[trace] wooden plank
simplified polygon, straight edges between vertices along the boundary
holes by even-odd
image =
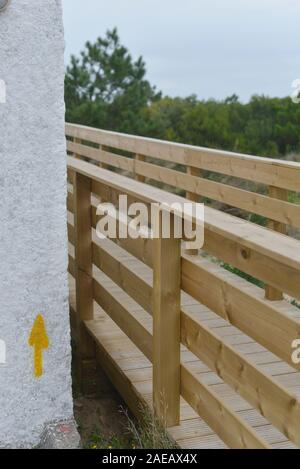
[[[248,222],[210,208],[205,206],[205,239],[204,250],[229,263],[243,271],[258,278],[296,298],[300,298],[300,258],[299,241],[266,229]],[[171,206],[174,202],[184,204],[186,199],[137,182],[122,176],[96,167],[68,156],[68,165],[73,169],[87,175],[107,186],[112,190],[122,191],[147,203],[163,201]],[[197,220],[201,224],[203,220]]]
[[[74,219],[75,263],[76,293],[76,306],[78,325],[78,335],[79,339],[78,350],[78,382],[82,392],[85,394],[90,387],[90,383],[85,379],[86,373],[86,361],[95,359],[95,349],[94,344],[86,332],[83,321],[93,318],[93,290],[92,267],[92,239],[91,234],[92,230],[91,209],[91,180],[82,174],[76,173],[74,180]]]
[[[284,189],[278,188],[273,186],[269,186],[268,191],[269,189],[269,196],[272,198],[282,200],[286,202],[288,199],[288,191]],[[283,299],[283,294],[280,290],[276,289],[270,285],[265,285],[265,292],[266,298],[272,301],[277,301]],[[287,227],[284,223],[280,223],[273,218],[268,220],[268,228],[283,234],[287,234]],[[291,225],[294,225],[294,220],[292,220]]]
[[[67,151],[68,149],[68,142],[71,143],[73,143],[74,141],[74,145],[80,145],[81,143],[81,139],[79,138],[75,138],[74,137],[73,142],[72,142],[69,140],[67,140]],[[73,156],[76,158],[80,159],[80,155],[75,152],[77,151],[73,151]]]
[[[96,280],[94,280],[94,296],[95,300],[107,313],[120,328],[151,362],[152,360],[152,335],[133,315],[112,292],[107,289]]]
[[[300,414],[300,402],[299,398],[289,392],[272,378],[261,371],[246,358],[234,350],[231,346],[224,343],[215,333],[195,319],[184,312],[181,316],[181,341],[186,346],[201,360],[212,370],[216,372],[221,378],[252,405],[269,421],[291,440],[300,446],[300,428],[299,424]]]
[[[72,243],[70,244],[75,245],[75,232],[74,227],[69,221],[67,225],[68,235],[68,239],[69,243]]]
[[[202,175],[202,171],[197,168],[187,166],[186,170],[186,174],[190,176],[200,178]],[[191,201],[194,202],[199,202],[199,195],[195,193],[196,192],[192,190],[191,191],[192,187],[189,187],[189,190],[186,191],[186,198]]]
[[[284,189],[278,188],[273,186],[269,186],[268,188],[269,194],[269,198],[286,202],[288,201],[288,191]],[[283,234],[287,234],[287,226],[283,223],[278,223],[274,217],[275,213],[273,213],[272,216],[273,217],[268,220],[268,228]],[[286,221],[286,223],[293,225],[294,224],[294,220],[293,218],[289,219],[289,216]]]
[[[198,301],[209,308],[231,324],[239,329],[295,368],[300,371],[300,365],[292,362],[291,357],[291,344],[296,338],[300,338],[300,320],[292,317],[286,312],[281,304],[271,303],[264,298],[262,289],[249,284],[248,282],[204,259],[195,259],[182,253],[182,289]],[[294,308],[290,305],[289,312]]]
[[[94,264],[110,278],[148,312],[152,312],[152,287],[144,281],[134,270],[127,266],[120,256],[117,256],[116,253],[110,252],[110,245],[112,242],[108,240],[100,240],[93,232],[93,260]]]
[[[138,169],[136,163],[137,162],[141,161],[141,162],[145,161],[145,157],[142,155],[136,154],[135,157],[135,163],[134,168],[135,180],[139,182],[145,183],[146,178],[145,177],[144,175],[140,175],[138,171]]]
[[[73,195],[69,192],[68,191],[67,198],[67,207],[68,211],[72,212],[73,214],[74,212],[74,202]]]
[[[206,179],[198,176],[196,167],[186,173],[175,170],[148,163],[139,162],[137,165],[137,171],[142,175],[147,175],[148,178],[176,187],[186,190],[188,199],[195,201],[199,200],[199,195],[206,197],[237,208],[269,218],[271,217],[279,223],[300,227],[300,206],[289,202],[287,200],[264,195],[222,183]]]
[[[186,192],[186,197],[189,201],[197,203],[200,203],[200,197],[194,192],[189,190],[187,191]],[[200,170],[197,168],[192,168],[194,167],[187,166],[186,170],[186,174],[191,176],[200,177],[201,177],[201,170]],[[198,249],[189,249],[191,250],[186,250],[187,253],[191,255],[197,255],[199,251]]]
[[[76,309],[81,320],[93,319],[93,303],[92,258],[92,231],[91,208],[91,179],[76,172],[74,184],[74,220],[76,275]]]
[[[238,241],[233,241],[225,236],[210,231],[208,227],[205,230],[205,241],[203,249],[211,254],[259,280],[269,284],[287,293],[293,297],[300,299],[300,279],[298,267],[294,270],[293,262],[294,259],[289,252],[290,264],[286,259],[283,263],[277,259],[276,253],[271,255],[267,254],[268,249],[266,245],[265,255],[257,246],[253,249],[247,246],[246,235]],[[273,246],[278,248],[277,254],[284,251],[284,246],[285,238],[275,240],[273,237]],[[268,238],[265,230],[261,228],[263,230],[261,234],[262,248]],[[294,248],[298,245],[297,241]]]
[[[270,447],[263,439],[259,437],[255,431],[245,422],[209,387],[200,381],[199,377],[194,374],[187,365],[181,365],[181,392],[183,397],[203,419],[229,447],[236,449],[266,449]]]
[[[161,211],[159,215],[160,231],[160,238],[154,239],[153,278],[153,403],[156,414],[165,427],[169,427],[179,424],[180,418],[180,280],[181,276],[180,259],[181,240],[174,237],[172,232],[169,240],[162,237],[162,215]],[[171,225],[173,225],[171,216]]]
[[[74,172],[70,167],[67,167],[67,180],[69,184],[73,185],[74,181],[75,174],[75,170]]]
[[[108,166],[114,167],[120,169],[131,172],[134,172],[134,160],[131,158],[125,157],[105,150],[101,148],[93,148],[93,147],[81,144],[78,144],[68,141],[67,146],[68,151],[72,152],[76,152],[79,157],[82,156],[92,159],[101,163],[104,170]]]
[[[141,417],[141,411],[146,404],[141,394],[136,389],[121,368],[106,349],[101,340],[101,328],[99,331],[99,325],[94,321],[87,321],[85,324],[89,333],[91,334],[97,345],[96,358],[99,365],[105,372],[115,387],[121,395],[129,408],[137,418]]]
[[[118,237],[111,240],[143,262],[148,266],[152,266],[153,239],[139,238],[134,239],[127,237],[129,238],[122,238]],[[96,230],[98,218],[96,214],[97,201],[92,202],[92,225]],[[122,224],[122,220],[120,218],[117,223],[117,233],[119,233],[119,225]]]
[[[69,258],[68,270],[71,275],[75,278],[76,272],[75,265],[75,261],[74,257],[72,257],[69,253],[68,260]]]
[[[153,139],[100,130],[74,124],[66,124],[66,135],[74,137],[79,137],[83,139],[102,144],[134,153],[171,162],[194,167],[244,179],[286,189],[293,191],[300,192],[300,167],[299,163],[235,153],[225,151],[206,148],[169,142]]]

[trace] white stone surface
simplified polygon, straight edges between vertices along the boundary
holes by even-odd
[[[64,47],[61,0],[11,0],[9,6],[0,16],[0,77],[6,84],[6,103],[0,103],[0,338],[6,345],[6,364],[0,364],[0,447],[30,447],[38,444],[46,422],[72,418],[72,407],[70,365],[70,339],[68,309],[66,211],[66,157],[64,133],[64,110],[63,91],[64,68],[63,57]],[[44,375],[39,379],[35,379],[33,371],[33,350],[28,345],[28,339],[34,320],[40,312],[44,317],[50,341],[49,349],[44,351]]]

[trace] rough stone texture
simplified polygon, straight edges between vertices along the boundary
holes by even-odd
[[[0,447],[32,447],[37,445],[46,423],[59,420],[71,419],[73,415],[71,389],[70,364],[71,360],[68,309],[66,211],[66,184],[63,87],[64,69],[63,57],[64,45],[62,21],[61,0],[12,0],[6,10],[0,14],[0,78],[6,81],[7,103],[0,105],[0,330],[0,339],[6,342],[7,361],[6,366],[0,366]],[[28,339],[35,318],[40,312],[44,317],[50,341],[50,348],[44,351],[44,374],[39,380],[33,376],[33,351],[28,345]]]
[[[72,420],[52,423],[47,425],[42,435],[41,440],[37,448],[38,449],[80,449],[81,445],[80,438],[77,430],[77,426],[73,418]]]

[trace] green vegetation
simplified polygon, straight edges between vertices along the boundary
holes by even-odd
[[[106,37],[98,39],[95,44],[87,43],[80,57],[71,56],[71,62],[67,69],[65,85],[67,120],[104,129],[136,134],[191,144],[271,157],[282,157],[293,152],[300,152],[300,106],[293,104],[290,98],[270,98],[263,96],[253,96],[247,104],[241,103],[236,95],[229,97],[222,101],[211,100],[201,101],[194,95],[184,98],[172,98],[161,94],[145,79],[146,71],[145,63],[141,57],[134,61],[126,48],[122,46],[116,29],[107,32]]]
[[[127,49],[121,45],[116,29],[112,31],[108,31],[104,39],[100,38],[93,44],[87,42],[84,50],[79,58],[72,56],[70,64],[67,69],[65,83],[66,115],[67,121],[84,124],[95,127],[124,132],[139,133],[139,123],[142,119],[141,113],[160,96],[145,78],[146,71],[144,62],[141,57],[134,62]]]
[[[127,430],[132,437],[135,447],[141,449],[176,449],[177,447],[175,443],[171,440],[167,433],[165,429],[146,406],[141,406],[140,415],[143,415],[142,419],[138,422],[130,417],[127,412],[125,412],[128,422]]]
[[[263,282],[260,280],[238,269],[227,263],[220,262],[222,263],[220,264],[222,267],[230,272],[235,274],[253,284],[261,288],[264,288],[265,286],[264,282]]]
[[[125,427],[122,435],[111,435],[110,437],[104,436],[100,430],[96,429],[85,444],[85,449],[168,449],[176,449],[177,447],[173,441],[168,436],[166,431],[152,414],[148,408],[143,406],[141,410],[142,419],[138,422],[128,414],[127,410],[123,411],[127,423]]]

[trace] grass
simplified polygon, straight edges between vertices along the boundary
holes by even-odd
[[[126,423],[123,435],[112,435],[109,437],[103,435],[99,429],[95,429],[85,445],[85,449],[175,449],[178,447],[170,438],[165,430],[158,421],[146,407],[142,407],[140,412],[143,416],[141,420],[137,421],[129,415],[128,410],[122,410],[122,414],[126,416]]]
[[[128,423],[127,430],[132,436],[136,448],[143,449],[176,449],[177,447],[173,440],[169,436],[164,428],[160,423],[154,416],[149,409],[142,405],[140,412],[143,416],[142,420],[138,422],[129,417],[128,413],[124,412],[127,418]]]

